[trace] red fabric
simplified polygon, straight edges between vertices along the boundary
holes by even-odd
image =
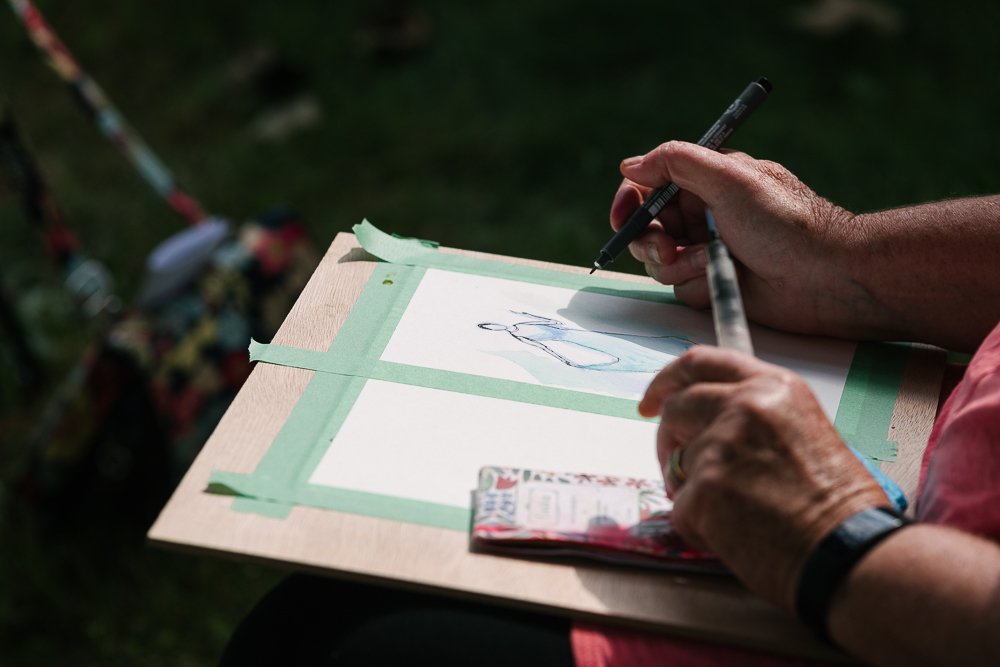
[[[945,524],[976,534],[1000,541],[1000,324],[982,344],[970,363],[964,377],[943,407],[929,439],[925,460],[925,471],[915,509],[918,520],[931,523]]]
[[[967,366],[963,364],[948,364],[945,369],[935,415],[935,423],[939,423],[938,421],[946,409],[950,409],[950,399],[964,375]],[[937,443],[937,434],[933,432],[925,449],[921,465],[917,497],[919,497],[924,485],[930,460]]]
[[[661,667],[730,667],[736,665],[743,667],[817,667],[830,664],[767,653],[660,636],[640,631],[609,627],[582,622],[574,622],[571,637],[575,665],[582,667],[641,667],[647,665]]]
[[[999,323],[974,356],[964,376],[941,409],[929,440],[916,508],[917,520],[949,525],[1000,541],[1000,327]],[[575,622],[571,634],[575,663],[581,667],[599,667],[655,665],[697,667],[736,665],[755,667],[789,667],[819,663],[698,642],[675,639],[637,631],[605,627],[596,624]]]

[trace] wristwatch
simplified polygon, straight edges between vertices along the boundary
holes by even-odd
[[[867,552],[893,532],[912,522],[894,509],[885,507],[877,507],[864,510],[848,518],[820,541],[805,563],[800,576],[795,610],[801,620],[827,639],[827,618],[830,604],[837,589],[848,574]]]

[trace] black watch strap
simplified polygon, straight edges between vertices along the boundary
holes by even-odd
[[[911,522],[894,509],[878,507],[864,510],[848,518],[821,541],[806,561],[800,576],[796,604],[796,610],[800,620],[827,638],[827,616],[833,596],[846,576],[868,551],[893,532]]]

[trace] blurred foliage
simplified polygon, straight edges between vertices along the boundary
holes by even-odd
[[[994,125],[1000,94],[994,67],[1000,5],[988,2],[873,1],[668,3],[537,0],[531,3],[359,2],[256,3],[178,0],[170,3],[38,3],[73,53],[180,179],[211,211],[238,221],[284,202],[301,212],[320,246],[365,217],[386,230],[471,249],[586,265],[608,237],[607,208],[619,180],[618,161],[671,138],[696,139],[747,81],[766,74],[776,87],[769,101],[734,139],[732,147],[783,163],[821,194],[855,211],[997,190],[1000,174]],[[72,657],[75,664],[212,664],[234,623],[278,575],[268,570],[152,551],[141,547],[142,522],[119,517],[120,498],[75,514],[72,529],[30,510],[8,488],[1,497],[0,644],[4,664],[51,664]],[[147,252],[182,225],[104,140],[38,56],[12,14],[0,9],[0,84],[85,250],[108,266],[126,299],[134,294]],[[0,186],[0,278],[52,379],[68,368],[85,344],[86,328],[68,305],[34,231],[22,220],[14,195]],[[15,386],[7,349],[0,356],[4,436],[0,464],[15,459],[16,434],[38,414]],[[310,111],[299,127],[265,138],[260,127],[294,118],[289,109],[302,102]],[[637,272],[637,263],[623,258],[613,268]]]

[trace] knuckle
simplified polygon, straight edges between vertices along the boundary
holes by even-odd
[[[701,494],[701,498],[718,496],[729,482],[730,475],[726,473],[721,465],[716,465],[711,462],[707,462],[699,469],[698,476],[698,483],[696,492]]]
[[[742,421],[756,428],[773,423],[780,412],[780,406],[783,396],[786,392],[782,389],[780,383],[776,386],[772,383],[750,382],[735,395],[732,402],[732,406],[738,413]]]
[[[669,170],[668,166],[676,154],[678,149],[678,143],[674,141],[669,141],[658,146],[652,150],[648,156],[651,160],[653,171],[660,180],[667,181],[670,179]]]
[[[733,395],[727,409],[740,430],[749,438],[754,440],[769,441],[779,438],[780,434],[787,431],[788,424],[802,414],[803,398],[811,395],[811,391],[806,382],[794,373],[783,369],[778,371],[746,380]]]
[[[677,140],[670,140],[659,145],[656,150],[661,158],[668,160],[675,155],[686,150],[685,143]]]
[[[793,193],[807,199],[811,199],[816,198],[815,192],[804,183],[790,171],[782,165],[776,162],[769,160],[763,159],[756,161],[756,168],[762,175]]]
[[[769,383],[769,387],[771,395],[770,400],[773,405],[784,405],[802,395],[809,392],[810,390],[806,382],[798,375],[786,369],[782,369],[776,372]]]
[[[691,363],[696,364],[705,363],[710,358],[714,356],[714,350],[712,346],[704,345],[695,345],[688,350],[684,355]]]
[[[760,159],[756,160],[756,168],[765,175],[777,181],[786,181],[791,174],[780,163],[765,159]]]

